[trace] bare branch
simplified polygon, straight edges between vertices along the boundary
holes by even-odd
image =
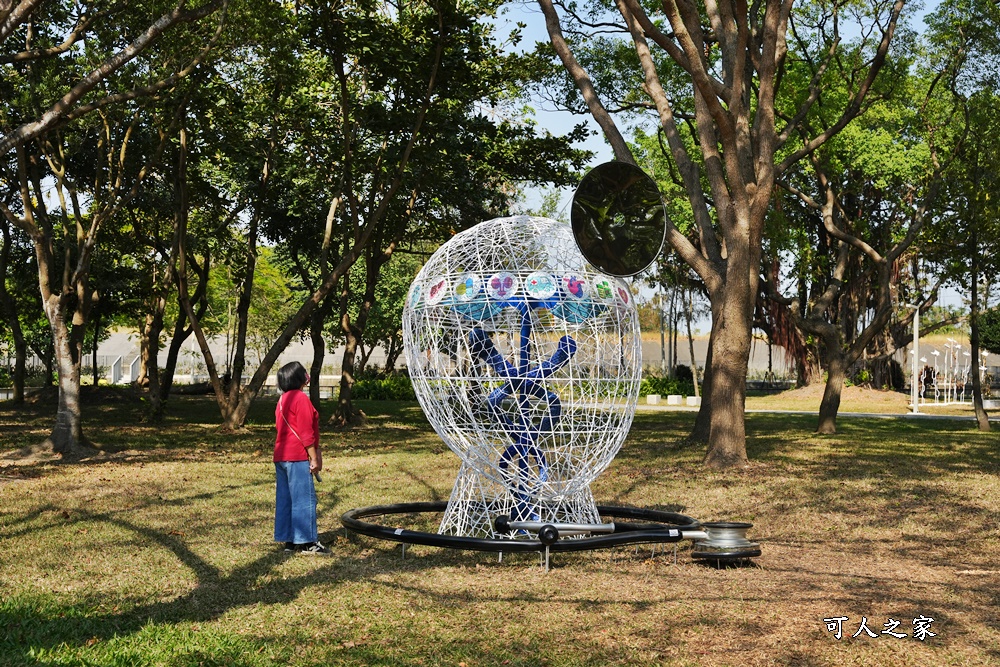
[[[830,63],[837,52],[841,40],[838,34],[831,43],[826,56],[819,66],[813,62],[793,27],[793,35],[800,45],[800,50],[807,55],[807,62],[813,74],[809,84],[810,94],[799,107],[795,116],[788,121],[785,128],[779,133],[776,144],[776,148],[783,146],[789,139],[793,131],[799,128],[811,109],[820,98],[821,90],[820,81],[829,67]]]
[[[686,55],[673,40],[671,36],[666,35],[655,26],[637,0],[625,0],[625,5],[638,22],[644,34],[665,51],[678,65],[691,75],[691,68]],[[722,83],[712,78],[715,95],[728,102],[728,91]]]
[[[694,26],[698,25],[700,18],[692,7],[693,16],[688,16],[680,9],[677,0],[664,0],[663,5],[676,37],[689,63],[692,80],[701,93],[710,114],[724,136],[731,135],[734,130],[732,122],[715,93],[718,84],[705,68],[704,51],[704,44],[696,40],[686,23],[689,21]],[[731,95],[735,92],[730,90],[723,98],[731,101]]]
[[[684,235],[679,233],[668,218],[668,236],[672,239],[671,244],[711,289],[721,279],[715,266],[721,263],[722,259],[700,183],[700,175],[698,167],[690,158],[679,135],[670,102],[662,86],[646,41],[634,14],[630,10],[629,0],[618,0],[618,8],[629,29],[644,72],[646,91],[655,102],[660,118],[660,124],[670,149],[670,153],[682,176],[698,226],[702,247],[708,258],[703,257]]]
[[[546,27],[553,47],[577,85],[592,115],[602,129],[614,152],[616,159],[635,165],[635,161],[627,144],[607,110],[599,98],[588,74],[576,59],[564,38],[557,13],[551,0],[539,0],[539,4],[545,17]]]
[[[4,0],[0,5],[0,45],[19,26],[23,24],[30,16],[34,9],[44,0],[22,0],[16,4],[12,4],[15,0]]]

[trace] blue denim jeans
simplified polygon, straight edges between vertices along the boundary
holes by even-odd
[[[295,461],[293,462],[275,462],[276,482],[274,540],[278,542],[292,542],[298,544],[315,543],[318,539],[317,522],[317,500],[312,477],[309,470],[309,461]]]

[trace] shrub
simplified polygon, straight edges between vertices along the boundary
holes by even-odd
[[[356,380],[353,389],[353,398],[360,400],[415,400],[416,398],[412,384],[408,375],[400,373],[394,373],[384,377],[378,377],[364,376]]]
[[[853,378],[853,384],[856,386],[871,386],[873,378],[872,372],[864,367],[857,372]]]
[[[694,388],[692,380],[685,380],[678,378],[661,377],[653,375],[645,375],[642,380],[640,386],[640,396],[645,396],[650,394],[669,395],[680,395],[689,396],[694,395]]]
[[[980,313],[978,323],[980,338],[980,343],[982,347],[995,354],[1000,354],[1000,307],[995,307]]]

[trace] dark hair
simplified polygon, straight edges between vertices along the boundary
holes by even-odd
[[[300,362],[295,361],[282,366],[277,373],[277,378],[278,386],[283,392],[296,389],[301,389],[306,383],[308,376],[306,371]]]

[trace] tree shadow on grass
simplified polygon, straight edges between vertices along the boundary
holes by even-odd
[[[50,603],[39,604],[39,599],[26,596],[12,596],[0,602],[0,655],[29,664],[35,662],[28,651],[51,650],[63,644],[74,647],[137,633],[150,624],[202,623],[214,621],[233,609],[258,605],[283,605],[292,602],[307,587],[366,577],[365,562],[377,557],[373,554],[354,563],[354,567],[344,567],[344,558],[318,556],[314,558],[330,561],[305,574],[286,577],[271,576],[287,559],[308,557],[270,549],[252,561],[227,572],[195,553],[179,535],[143,526],[114,515],[82,512],[78,514],[77,520],[104,523],[129,532],[173,554],[180,565],[195,575],[196,583],[190,591],[174,599],[144,604],[121,611],[105,611],[100,598],[87,598],[69,605]]]
[[[885,511],[869,520],[873,528],[891,528],[904,516],[925,517],[936,531],[956,527],[988,530],[987,519],[973,501],[935,483],[942,474],[996,474],[997,467],[991,439],[959,423],[939,422],[940,430],[901,420],[843,420],[838,436],[812,436],[813,418],[749,416],[751,459],[759,463],[745,473],[708,473],[698,463],[705,447],[683,441],[690,416],[668,422],[668,428],[657,430],[654,420],[641,420],[622,452],[619,471],[636,473],[629,489],[636,489],[670,466],[714,480],[745,474],[772,486],[766,507],[773,508],[786,485],[795,485],[796,499],[816,512],[850,515],[857,510],[859,484],[870,482],[871,506]],[[139,633],[148,623],[208,622],[240,606],[289,604],[309,586],[365,579],[382,566],[383,557],[399,545],[380,545],[361,557],[334,558],[308,573],[280,581],[272,576],[287,556],[271,551],[227,573],[194,553],[180,537],[143,527],[115,515],[93,514],[88,520],[105,521],[147,538],[175,555],[196,577],[195,589],[179,598],[146,604],[118,612],[92,609],[101,602],[95,598],[75,605],[43,607],[25,596],[0,602],[0,625],[7,639],[0,641],[0,654],[35,662],[26,653],[29,646],[52,648],[63,642],[77,647],[92,639]],[[944,566],[952,555],[947,549],[950,537],[944,534],[905,540],[879,548],[897,549],[902,559]],[[466,561],[462,552],[436,553],[429,557],[397,559],[392,569],[403,573]],[[352,654],[352,660],[381,664],[393,664],[379,645],[373,644]],[[1000,596],[984,583],[971,581],[955,591],[972,592],[1000,607]],[[451,592],[443,597],[456,608],[490,599]],[[619,662],[621,657],[595,644],[592,664]],[[473,639],[462,643],[471,656],[490,656],[489,649]],[[165,459],[190,456],[180,448],[162,453]],[[947,505],[950,514],[936,518],[932,510]],[[376,585],[401,589],[393,577]],[[879,585],[876,580],[864,580],[858,591]],[[438,595],[419,586],[422,595]],[[540,650],[539,639],[531,638],[530,642]]]
[[[397,579],[374,578],[375,572],[384,571],[390,558],[392,573],[403,574],[458,564],[468,565],[468,553],[448,550],[398,559],[390,554],[398,545],[380,542],[360,556],[331,557],[309,572],[297,576],[279,577],[273,575],[288,558],[305,558],[272,550],[227,573],[194,552],[179,536],[161,532],[106,513],[83,516],[86,521],[101,521],[132,533],[173,554],[179,564],[195,575],[196,583],[190,591],[174,599],[140,605],[122,610],[107,609],[106,601],[93,596],[64,606],[49,597],[16,596],[0,601],[0,655],[6,656],[4,664],[35,664],[37,653],[48,651],[72,651],[113,640],[143,657],[140,635],[177,634],[177,629],[153,630],[157,626],[210,623],[238,608],[290,604],[308,587],[362,581],[372,586],[385,588],[388,595],[397,596],[411,594],[434,605],[432,616],[451,613],[466,616],[479,604],[497,601],[492,593],[453,589],[443,593],[429,586],[399,584]],[[526,649],[545,656],[546,641],[560,639],[556,631],[547,634],[543,631],[537,636],[527,637],[515,647],[497,647],[475,634],[440,646],[435,661],[454,652],[454,664],[472,658],[479,664],[499,664],[504,659],[512,659]],[[383,637],[381,641],[350,643],[350,662],[378,665],[400,664],[388,644],[404,640],[398,637]],[[254,664],[236,649],[226,654],[226,646],[213,646],[210,651],[179,656],[171,664]],[[621,656],[612,648],[595,643],[579,650],[587,659],[580,664],[601,665],[620,662]],[[528,590],[514,599],[546,603],[554,600]],[[258,637],[245,641],[253,649],[264,649],[275,637]],[[648,612],[651,602],[641,600],[628,603],[639,613]],[[582,601],[577,603],[591,609],[594,603],[621,606],[617,601]],[[556,602],[571,600],[560,594]],[[422,651],[433,644],[421,643]],[[409,631],[423,633],[419,626]]]
[[[987,473],[1000,473],[1000,461],[996,455],[996,434],[979,432],[972,421],[859,418],[842,419],[835,435],[816,435],[802,418],[768,414],[748,415],[748,452],[752,460],[783,460],[789,457],[797,464],[806,463],[808,457],[803,457],[801,450],[810,448],[824,452],[815,463],[828,466],[833,473],[860,467],[878,471],[887,462],[899,463],[893,471],[909,476],[919,477],[930,472],[975,470]]]

